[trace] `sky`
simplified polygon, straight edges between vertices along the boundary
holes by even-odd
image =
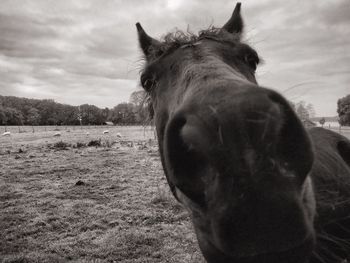
[[[231,15],[236,1],[188,0],[77,0],[71,1],[31,0],[0,0],[0,95],[44,99],[53,99],[58,102],[74,105],[87,103],[102,107],[112,107],[121,102],[127,102],[131,93],[139,88],[139,73],[143,64],[142,55],[138,45],[135,23],[140,22],[148,34],[156,39],[175,29],[189,30],[195,32],[213,25],[217,27],[224,25]],[[295,102],[303,100],[314,105],[317,116],[335,116],[338,99],[350,93],[350,0],[291,0],[287,1],[269,0],[242,0],[242,14],[245,24],[244,40],[255,48],[265,62],[257,69],[257,80],[261,86],[268,87],[278,91],[290,100]]]

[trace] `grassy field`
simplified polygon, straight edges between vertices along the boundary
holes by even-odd
[[[96,127],[92,126],[78,127],[35,127],[35,132],[29,127],[8,127],[11,137],[0,136],[0,262],[104,262],[143,263],[151,262],[196,263],[203,263],[187,212],[176,202],[169,192],[161,167],[156,141],[152,128],[134,127]],[[58,131],[61,136],[53,137]],[[109,133],[103,134],[108,129]]]
[[[165,262],[179,263],[184,262],[203,263],[187,212],[176,202],[169,192],[162,170],[153,131],[149,128],[135,127],[82,127],[60,127],[61,137],[53,137],[57,131],[43,127],[32,133],[30,127],[25,127],[24,132],[13,131],[10,137],[0,136],[0,262],[122,262],[126,263]],[[109,129],[109,134],[102,134],[105,129]],[[90,141],[93,146],[86,146]],[[123,137],[118,137],[119,132]]]

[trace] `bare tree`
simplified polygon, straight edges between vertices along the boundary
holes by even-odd
[[[130,95],[129,102],[130,103],[134,104],[137,107],[141,107],[144,103],[146,99],[147,95],[145,91],[143,90],[137,90],[139,91],[135,91]]]
[[[321,124],[322,128],[325,123],[325,118],[324,117],[320,119],[319,122]]]
[[[306,105],[306,108],[308,112],[310,118],[314,118],[316,115],[316,114],[313,104],[309,103]]]
[[[299,101],[301,102],[296,103],[295,108],[296,108],[296,112],[300,119],[304,121],[304,120],[308,120],[310,118],[309,113],[306,107],[306,103],[303,101]]]

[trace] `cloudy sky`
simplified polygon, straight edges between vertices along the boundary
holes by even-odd
[[[128,101],[130,93],[138,89],[138,75],[142,64],[141,55],[137,43],[135,24],[138,20],[151,36],[160,37],[165,33],[176,28],[186,30],[189,24],[190,30],[195,32],[211,25],[221,26],[229,19],[236,1],[186,0],[80,0],[69,1],[30,0],[0,0],[0,95],[10,95],[33,98],[51,98],[58,102],[76,105],[85,103],[94,104],[100,107],[112,107],[123,101]],[[242,13],[246,24],[245,39],[256,49],[265,62],[257,71],[257,77],[260,84],[277,90],[293,101],[303,100],[314,105],[317,116],[329,116],[336,115],[336,100],[350,93],[350,0],[309,0],[311,1],[242,0]]]

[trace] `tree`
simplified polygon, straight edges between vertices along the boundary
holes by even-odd
[[[338,107],[337,110],[339,118],[339,121],[340,125],[346,126],[350,126],[350,94],[340,99],[339,99],[337,103]]]
[[[40,100],[36,107],[39,110],[41,118],[40,121],[40,125],[56,125],[58,121],[57,119],[56,112],[57,114],[56,103],[52,100],[50,99]]]
[[[300,119],[304,121],[304,120],[308,120],[310,116],[309,117],[309,113],[306,107],[306,103],[303,101],[299,101],[301,102],[296,103],[295,108],[296,108],[296,112]]]
[[[22,125],[24,119],[22,114],[18,109],[7,107],[4,108],[4,113],[6,117],[5,117],[7,121],[6,124],[9,125]]]
[[[322,128],[325,123],[325,118],[324,117],[320,119],[319,122],[321,124]]]
[[[101,112],[103,120],[103,123],[107,121],[108,121],[109,113],[110,113],[110,109],[106,107],[107,108],[102,109],[102,112]]]
[[[139,91],[134,91],[130,96],[129,103],[133,104],[137,107],[139,107],[143,105],[146,99],[147,95],[145,91],[143,90],[137,90]]]
[[[32,126],[37,125],[39,124],[40,118],[39,110],[35,108],[31,108],[30,110],[29,108],[26,119],[27,124],[32,125]]]
[[[150,102],[149,98],[144,90],[140,90],[132,93],[130,97],[129,102],[136,106],[135,107],[134,113],[135,111],[135,121],[140,124],[144,124],[148,122],[151,118],[149,108],[150,110]]]
[[[109,119],[115,123],[118,124],[134,124],[136,121],[135,110],[134,112],[135,107],[133,104],[124,102],[119,104],[112,109],[110,110],[110,114]]]
[[[84,104],[79,106],[82,120],[82,124],[87,125],[89,124],[100,125],[105,121],[103,117],[102,110],[94,105]]]
[[[80,124],[78,119],[77,116],[79,111],[78,107],[73,106],[69,105],[62,105],[62,107],[59,112],[59,119],[62,125],[78,125]]]
[[[313,104],[309,103],[306,105],[307,112],[308,110],[309,118],[314,118],[316,114]]]
[[[7,117],[5,112],[5,108],[1,105],[0,106],[0,124],[2,125],[6,125],[7,123]]]

